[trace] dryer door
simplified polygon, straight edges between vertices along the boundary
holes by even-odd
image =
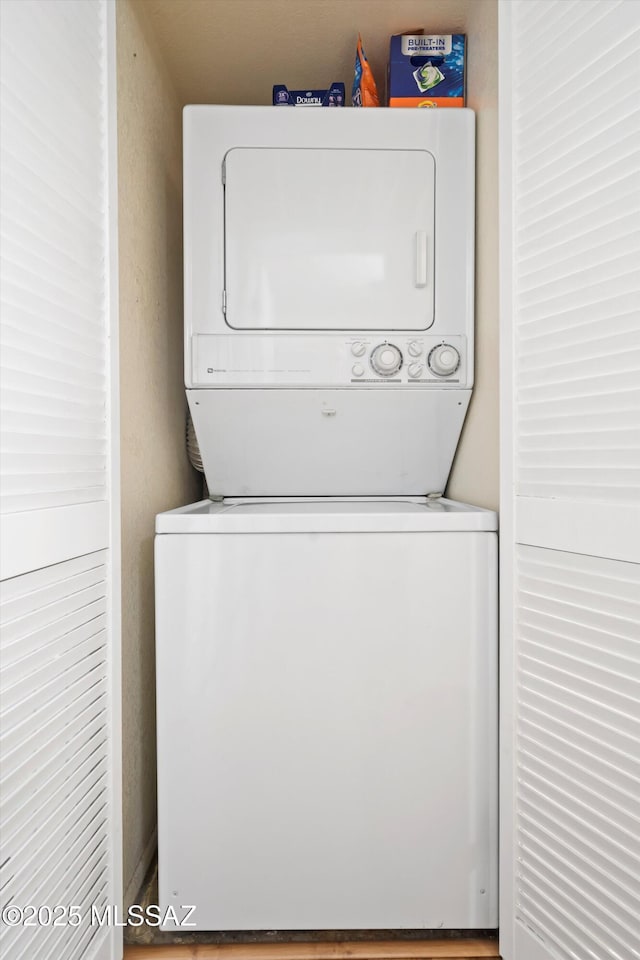
[[[336,330],[426,330],[433,322],[434,288],[434,209],[435,163],[432,154],[423,150],[277,149],[233,148],[225,157],[225,271],[226,321],[234,329]]]

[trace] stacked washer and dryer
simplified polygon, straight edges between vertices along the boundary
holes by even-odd
[[[278,110],[256,107],[192,106],[184,114],[185,381],[211,499],[157,516],[156,533],[157,689],[160,903],[197,906],[193,918],[200,930],[488,929],[497,927],[496,514],[442,498],[472,390],[474,345],[474,114],[467,110]]]

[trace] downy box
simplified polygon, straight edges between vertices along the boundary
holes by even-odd
[[[289,90],[286,86],[281,84],[273,86],[272,102],[274,106],[331,107],[343,107],[345,103],[345,84],[340,82],[334,82],[328,89],[302,90]]]

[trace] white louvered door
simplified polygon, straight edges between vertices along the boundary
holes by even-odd
[[[122,955],[122,930],[105,924],[104,906],[121,903],[121,838],[119,692],[119,535],[118,464],[115,110],[115,9],[107,0],[0,0],[1,140],[0,410],[2,433],[0,468],[1,575],[0,594],[0,907],[0,953],[9,960],[118,960]]]
[[[501,953],[505,960],[638,960],[640,954],[640,4],[635,0],[500,0],[500,38],[502,534],[501,559]]]

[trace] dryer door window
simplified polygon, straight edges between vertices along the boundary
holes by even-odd
[[[419,150],[272,149],[234,148],[225,157],[225,285],[227,325],[237,329],[335,330],[426,330],[433,322],[434,288],[434,194],[435,164],[432,154]]]

